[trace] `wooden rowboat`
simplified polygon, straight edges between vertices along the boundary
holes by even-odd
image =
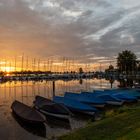
[[[45,122],[45,120],[43,116],[37,111],[35,109],[28,106],[18,101],[14,101],[11,106],[11,108],[13,112],[14,114],[15,112],[15,115],[24,121],[28,123],[35,124],[40,124]]]

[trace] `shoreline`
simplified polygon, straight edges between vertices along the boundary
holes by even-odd
[[[119,109],[109,112],[108,112],[102,120],[89,123],[85,128],[81,128],[77,130],[75,130],[67,134],[57,138],[59,139],[57,140],[77,140],[75,139],[81,140],[85,140],[89,139],[100,140],[102,139],[107,140],[111,139],[112,140],[124,139],[125,140],[134,140],[140,137],[140,116],[139,118],[140,112],[140,102],[136,103],[138,104],[135,104],[127,106],[120,107]]]

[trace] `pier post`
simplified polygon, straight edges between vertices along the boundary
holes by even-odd
[[[53,98],[55,95],[55,81],[53,79]]]

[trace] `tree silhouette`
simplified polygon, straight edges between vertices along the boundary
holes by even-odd
[[[79,72],[80,74],[84,72],[82,68],[79,68]]]
[[[126,50],[124,51],[122,51],[122,52],[118,54],[117,61],[117,65],[119,72],[125,72],[127,74],[131,72],[136,70],[136,64],[137,62],[136,61],[137,57],[136,56],[133,52]]]

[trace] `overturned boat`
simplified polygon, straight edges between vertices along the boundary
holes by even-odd
[[[69,109],[70,109],[70,111],[75,112],[91,115],[93,115],[97,112],[99,111],[94,107],[92,107],[86,104],[81,103],[81,102],[68,98],[65,97],[55,96],[53,99],[54,102],[60,103],[64,105]]]
[[[93,106],[98,108],[102,108],[105,107],[106,102],[100,98],[96,97],[92,98],[89,96],[85,94],[74,93],[70,92],[65,92],[64,97],[72,99],[80,102],[83,103]]]
[[[120,106],[124,104],[124,100],[122,100],[118,98],[113,96],[114,95],[106,94],[107,93],[103,94],[102,92],[100,93],[86,92],[81,92],[81,94],[85,94],[83,95],[87,96],[92,99],[97,98],[97,97],[101,99],[107,104],[111,105]]]

